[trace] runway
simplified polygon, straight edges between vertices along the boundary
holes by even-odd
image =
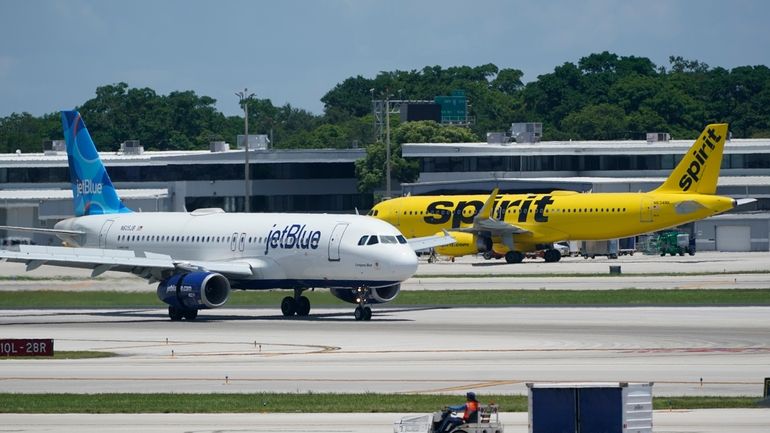
[[[655,382],[654,395],[761,395],[763,378],[770,374],[770,307],[644,307],[636,308],[516,308],[376,309],[372,322],[354,322],[349,309],[316,309],[310,319],[284,320],[275,309],[223,309],[203,312],[196,322],[169,322],[165,310],[0,310],[0,334],[15,338],[55,338],[56,350],[88,350],[111,351],[120,355],[114,358],[78,360],[1,360],[0,385],[5,392],[180,392],[351,392],[460,393],[473,388],[476,392],[526,394],[525,382],[564,381],[568,382],[603,381]]]

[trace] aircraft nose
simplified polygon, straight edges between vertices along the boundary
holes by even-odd
[[[414,252],[410,247],[406,247],[406,248],[393,255],[389,259],[389,267],[394,277],[399,280],[405,280],[412,277],[416,273],[418,266],[418,259]]]

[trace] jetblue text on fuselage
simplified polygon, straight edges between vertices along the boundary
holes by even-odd
[[[97,194],[102,194],[103,188],[103,184],[100,182],[95,182],[88,179],[80,180],[76,181],[76,186],[78,194],[82,195]]]
[[[321,231],[306,230],[306,225],[294,224],[285,226],[283,229],[275,229],[276,225],[274,223],[273,228],[268,234],[265,250],[267,256],[270,249],[317,249],[321,236]]]

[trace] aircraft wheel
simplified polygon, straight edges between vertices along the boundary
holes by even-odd
[[[507,263],[520,263],[522,262],[524,258],[524,254],[518,251],[510,251],[506,252],[505,257]]]
[[[545,251],[544,256],[545,261],[549,263],[554,262],[558,262],[561,258],[561,254],[558,250],[554,249],[549,249]]]
[[[178,308],[173,306],[169,306],[168,308],[168,312],[169,316],[172,321],[178,321],[182,320],[183,316],[183,312]]]
[[[188,320],[194,320],[197,318],[199,310],[197,309],[185,309],[183,313],[185,319]]]
[[[356,321],[358,321],[363,320],[364,314],[364,310],[362,307],[358,306],[354,311],[354,316]]]
[[[311,308],[310,300],[305,296],[301,296],[298,301],[296,311],[297,316],[308,316]]]
[[[366,306],[367,307],[363,307],[363,320],[367,321],[371,320],[372,315],[372,311],[370,307]]]
[[[292,316],[296,313],[297,309],[297,304],[293,297],[286,296],[281,303],[281,308],[282,314],[286,317]]]

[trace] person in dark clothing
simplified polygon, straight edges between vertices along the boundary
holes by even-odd
[[[439,433],[445,433],[450,432],[460,425],[468,423],[477,422],[478,418],[479,403],[474,392],[468,392],[466,395],[466,403],[461,405],[449,406],[445,414],[437,431]],[[451,411],[463,411],[463,417],[451,417]]]

